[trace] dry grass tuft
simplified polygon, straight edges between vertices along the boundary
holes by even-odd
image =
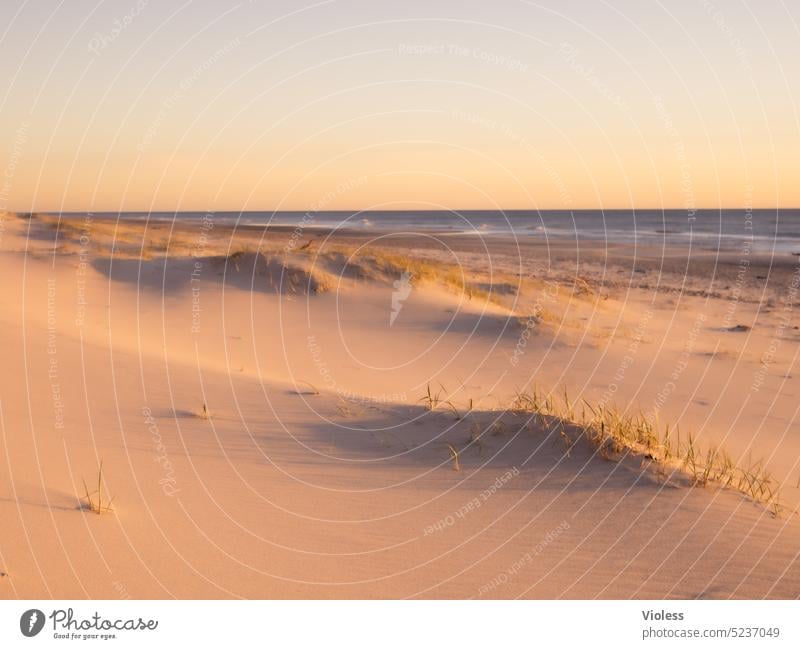
[[[456,471],[460,471],[459,453],[457,449],[453,445],[449,443],[445,443],[451,459],[453,468]]]
[[[630,455],[639,456],[648,461],[663,480],[667,481],[671,475],[680,474],[694,487],[717,486],[736,490],[755,502],[765,505],[777,518],[785,510],[780,500],[777,482],[761,463],[749,459],[743,464],[737,463],[725,450],[715,446],[700,449],[691,433],[682,442],[678,428],[673,431],[667,424],[661,433],[658,423],[642,413],[631,415],[607,406],[592,407],[587,401],[579,416],[565,391],[561,401],[549,393],[540,392],[535,387],[527,391],[519,391],[511,404],[512,412],[534,417],[549,430],[557,433],[565,454],[569,455],[580,437],[586,439],[598,455],[607,461],[618,461]]]
[[[311,382],[301,380],[296,383],[308,386],[308,390],[301,391],[300,388],[297,388],[297,394],[306,395],[310,395],[315,396],[320,394],[320,392]]]
[[[98,472],[97,485],[97,489],[90,493],[85,481],[83,481],[85,505],[90,511],[99,515],[105,513],[109,513],[113,511],[111,505],[114,498],[104,501],[103,490],[103,462],[101,458]]]
[[[429,383],[427,386],[426,394],[420,398],[429,412],[435,411],[440,405],[445,407],[453,413],[457,421],[461,420],[461,416],[459,412],[452,402],[443,398],[442,396],[447,394],[446,388],[440,384],[440,390],[433,392]]]
[[[385,280],[406,273],[410,276],[412,285],[437,284],[456,294],[463,295],[468,299],[479,298],[489,302],[503,304],[496,292],[486,290],[474,282],[468,280],[461,267],[427,259],[422,259],[398,254],[382,249],[370,248],[361,250],[356,257],[349,257],[349,266],[357,269],[360,276],[368,278]]]

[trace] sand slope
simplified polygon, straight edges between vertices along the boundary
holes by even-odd
[[[196,259],[189,256],[145,259],[67,246],[54,255],[49,234],[21,221],[10,223],[1,245],[0,271],[7,287],[0,298],[1,412],[0,517],[4,521],[0,547],[0,596],[25,598],[414,597],[645,597],[797,597],[800,593],[800,523],[795,515],[779,519],[732,491],[685,488],[678,479],[664,484],[636,458],[607,463],[581,444],[568,454],[537,422],[496,408],[532,373],[532,366],[509,362],[524,327],[510,308],[431,286],[413,289],[390,327],[391,283],[293,262],[294,281],[287,285],[284,261],[258,256],[238,257],[238,270],[216,249],[203,257],[199,283],[190,281]],[[606,352],[541,330],[526,343],[524,358],[581,358]],[[94,480],[101,457],[115,512],[101,517],[81,509],[82,479]],[[421,399],[429,383],[462,412],[471,398],[475,411],[459,419],[445,405],[429,413]],[[460,471],[454,470],[447,444],[459,449]],[[206,402],[212,417],[197,417]]]

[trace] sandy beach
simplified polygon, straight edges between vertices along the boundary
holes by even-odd
[[[431,234],[378,235],[347,230],[229,227],[209,218],[192,223],[152,223],[8,213],[1,218],[0,271],[5,287],[0,299],[0,426],[3,454],[0,473],[0,598],[795,598],[800,596],[800,441],[796,365],[800,342],[796,306],[800,275],[797,256],[722,254],[534,240]],[[607,424],[641,416],[654,425],[653,438],[608,436]],[[111,510],[98,515],[88,505],[99,497]],[[687,462],[689,443],[696,452],[696,463]]]

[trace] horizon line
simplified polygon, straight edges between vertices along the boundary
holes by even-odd
[[[796,206],[782,206],[696,207],[692,208],[680,207],[597,207],[562,208],[460,208],[456,209],[438,208],[412,208],[390,209],[360,208],[328,209],[199,209],[192,208],[186,209],[89,209],[47,210],[39,209],[30,211],[26,210],[5,209],[5,213],[37,215],[90,214],[181,213],[205,213],[209,214],[220,213],[295,213],[299,214],[310,213],[403,213],[415,212],[460,214],[465,213],[488,212],[508,213],[531,212],[537,213],[556,212],[568,213],[583,212],[683,212],[688,213],[738,211],[800,211],[800,205]]]

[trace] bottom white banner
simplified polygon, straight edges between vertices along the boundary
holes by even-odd
[[[691,646],[800,647],[800,603],[792,601],[334,601],[125,601],[0,601],[0,647],[91,646],[97,643],[120,647],[171,647],[188,643],[224,643],[232,647],[383,647],[501,647],[512,642],[514,646],[540,647],[549,643],[584,642],[593,647],[625,647],[673,644]]]

